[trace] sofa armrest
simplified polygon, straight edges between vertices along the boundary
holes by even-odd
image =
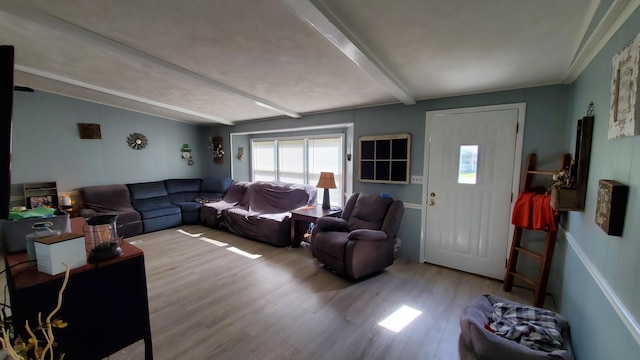
[[[316,222],[316,226],[322,231],[337,231],[348,232],[348,225],[347,221],[341,218],[329,217],[319,217]]]
[[[97,204],[89,203],[84,203],[83,205],[84,209],[93,210],[96,212],[114,212],[118,210],[111,208],[103,206]]]
[[[388,235],[383,231],[379,230],[363,229],[358,229],[350,232],[348,236],[348,240],[366,240],[379,241],[387,239]]]
[[[88,218],[97,215],[97,211],[93,209],[83,208],[81,209],[79,209],[79,215],[84,218]]]

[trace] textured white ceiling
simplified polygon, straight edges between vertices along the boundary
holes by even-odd
[[[325,0],[321,1],[293,0],[188,0],[103,0],[4,0],[0,5],[0,43],[16,46],[16,84],[177,120],[205,124],[229,124],[244,120],[303,115],[309,113],[400,102],[377,75],[371,73],[362,62],[353,62],[348,56],[353,49],[360,49],[391,78],[396,79],[409,97],[416,100],[556,83],[564,79],[588,23],[589,6],[598,0],[440,0]],[[336,33],[327,33],[299,3],[321,11],[327,22],[333,24],[350,39],[339,49],[333,44]]]

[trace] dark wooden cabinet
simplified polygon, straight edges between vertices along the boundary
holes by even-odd
[[[145,359],[149,360],[153,358],[144,259],[143,252],[134,246],[124,242],[122,246],[123,255],[118,258],[97,264],[90,264],[72,270],[63,298],[62,308],[56,316],[69,324],[66,328],[54,330],[56,341],[59,345],[55,353],[65,353],[65,360],[80,360],[103,359],[140,340],[145,340]],[[11,268],[7,271],[7,281],[11,298],[12,314],[17,331],[25,338],[24,324],[26,319],[31,324],[37,324],[37,312],[42,312],[43,319],[56,307],[57,295],[64,278],[64,274],[53,276],[38,272],[32,263],[19,265]],[[5,255],[5,263],[8,268],[26,260],[28,255],[23,252]]]

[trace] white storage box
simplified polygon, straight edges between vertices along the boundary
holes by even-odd
[[[83,235],[68,233],[63,234],[34,239],[38,271],[51,275],[55,275],[64,272],[66,269],[62,262],[67,263],[71,269],[86,265],[87,263],[85,240]]]

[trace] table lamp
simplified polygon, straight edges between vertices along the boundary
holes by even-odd
[[[321,172],[319,180],[316,186],[318,188],[324,188],[324,192],[322,208],[325,209],[330,209],[329,189],[337,188],[335,183],[334,174],[333,172]]]

